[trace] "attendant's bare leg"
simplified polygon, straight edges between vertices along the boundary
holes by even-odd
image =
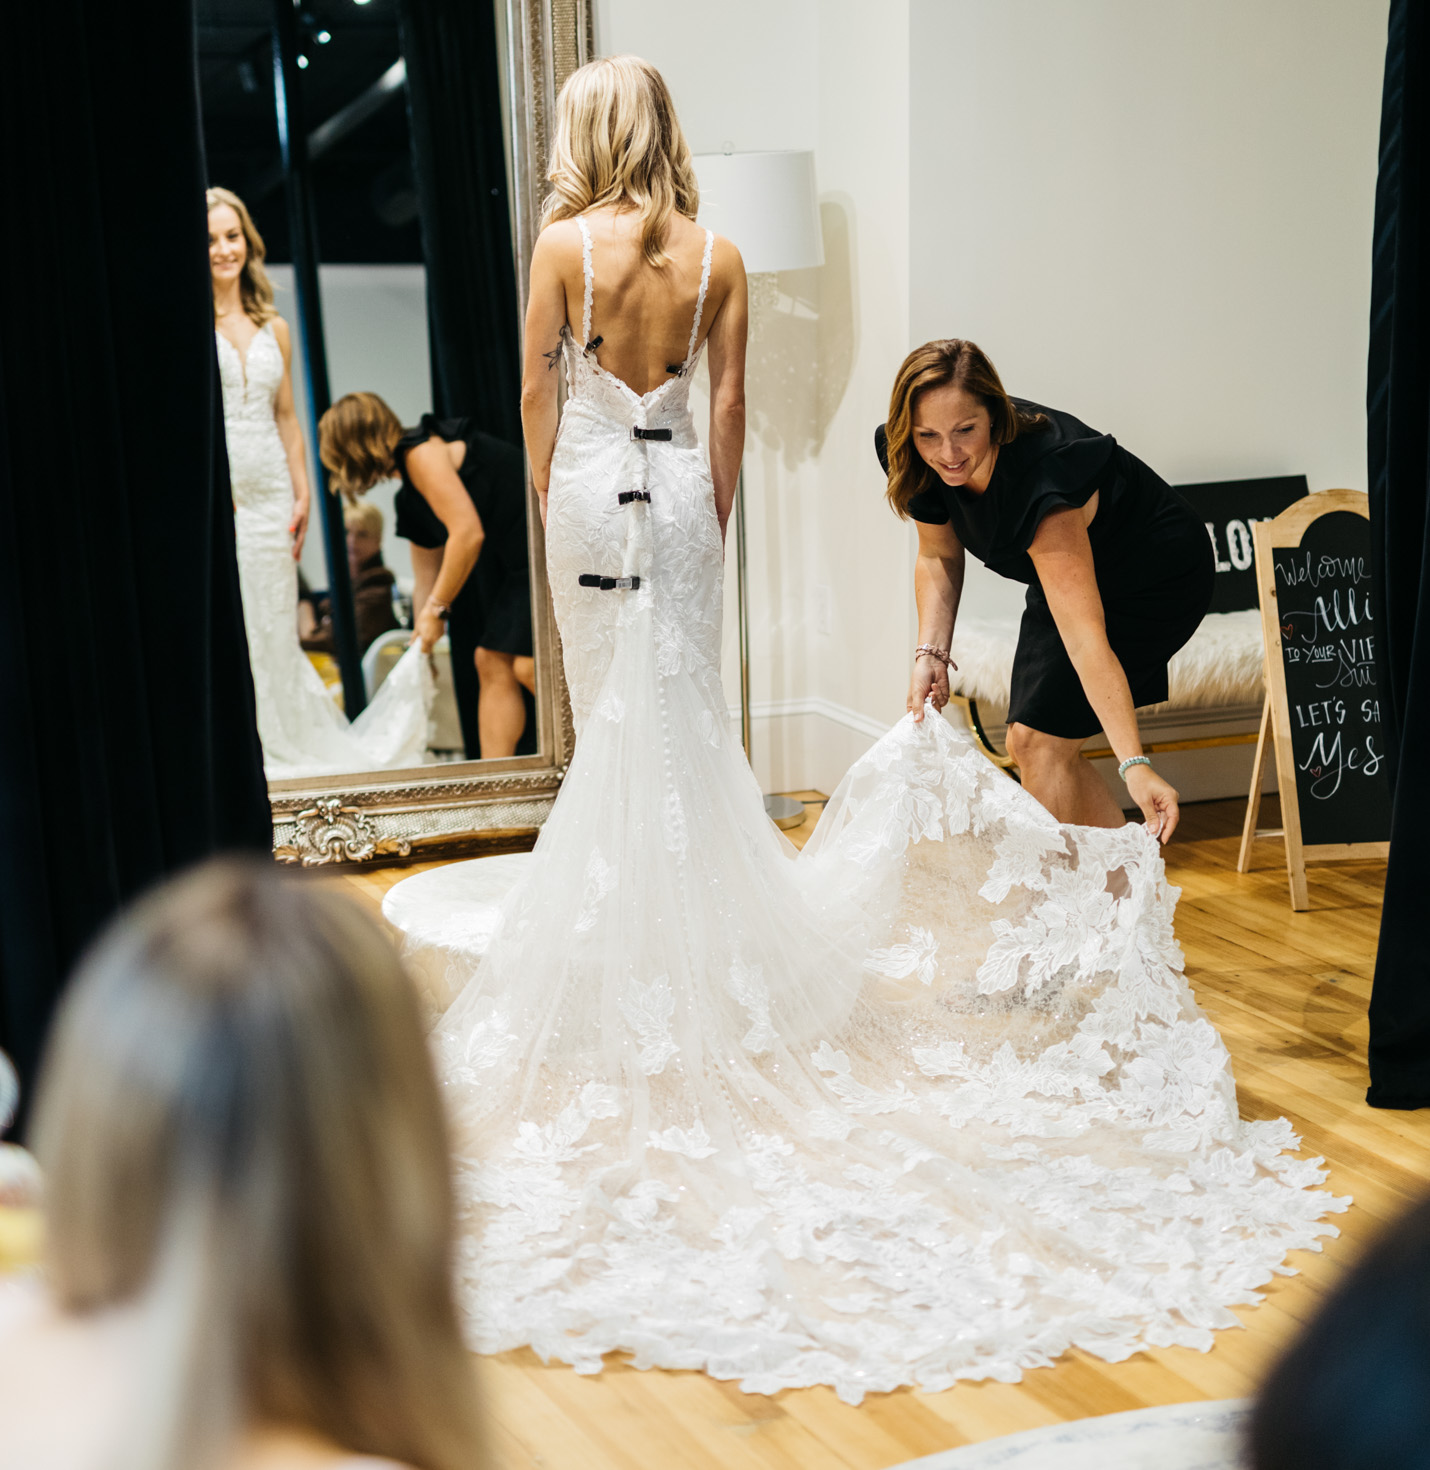
[[[514,672],[517,680],[526,690],[534,695],[536,691],[536,680],[534,658],[530,656],[514,656]]]
[[[483,759],[513,756],[526,724],[526,710],[515,667],[517,661],[514,655],[478,647],[475,653],[476,668],[480,682],[478,721],[481,750]]]
[[[1023,786],[1061,822],[1084,826],[1121,827],[1128,819],[1118,807],[1100,774],[1081,755],[1082,740],[1052,736],[1016,722],[1007,729],[1007,750],[1019,766]]]
[[[413,617],[425,606],[440,571],[443,555],[442,547],[430,548],[419,547],[414,544],[410,547],[411,561],[414,581],[413,596]]]

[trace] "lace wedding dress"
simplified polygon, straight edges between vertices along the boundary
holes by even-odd
[[[270,324],[263,325],[243,355],[221,331],[217,335],[241,589],[266,775],[272,780],[420,765],[426,758],[429,716],[435,685],[427,660],[414,648],[399,661],[357,720],[348,722],[299,644],[297,625],[297,570],[292,554],[293,487],[273,408],[283,374],[282,352]]]
[[[936,1391],[963,1377],[1013,1380],[1075,1346],[1114,1361],[1148,1345],[1208,1346],[1296,1248],[1314,1248],[1343,1202],[1318,1191],[1321,1160],[1301,1160],[1288,1123],[1241,1121],[1225,1047],[1189,992],[1172,928],[1174,900],[1156,844],[1140,824],[1109,831],[1061,826],[940,715],[904,719],[849,772],[800,858],[765,818],[761,794],[730,728],[718,671],[723,556],[710,476],[686,405],[701,323],[697,305],[687,360],[669,382],[639,397],[566,334],[567,398],[551,473],[546,554],[578,736],[571,768],[533,854],[443,867],[395,886],[386,907],[432,997],[452,999],[433,1034],[453,1121],[464,1240],[459,1272],[471,1344],[484,1353],[525,1345],[591,1373],[617,1348],[643,1366],[701,1369],[757,1392],[828,1383],[847,1401],[912,1383]],[[587,282],[581,341],[591,341],[591,245],[584,225]]]

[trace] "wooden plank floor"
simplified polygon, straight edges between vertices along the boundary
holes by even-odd
[[[1239,1310],[1245,1328],[1221,1332],[1211,1353],[1160,1349],[1112,1366],[1078,1352],[1013,1384],[966,1384],[936,1395],[907,1391],[871,1397],[854,1409],[823,1388],[756,1397],[693,1372],[636,1371],[614,1359],[602,1374],[587,1378],[521,1350],[478,1362],[492,1428],[493,1465],[503,1470],[574,1466],[584,1470],[702,1470],[719,1466],[753,1470],[877,1470],[939,1450],[1055,1422],[1154,1405],[1248,1395],[1271,1360],[1374,1232],[1430,1184],[1430,1114],[1374,1111],[1364,1105],[1367,1010],[1385,865],[1372,862],[1317,866],[1307,870],[1313,909],[1292,913],[1279,843],[1260,842],[1251,874],[1235,873],[1241,802],[1190,807],[1167,855],[1170,877],[1183,891],[1176,921],[1190,982],[1231,1050],[1245,1117],[1289,1116],[1310,1151],[1330,1161],[1330,1189],[1356,1198],[1322,1253],[1297,1252],[1290,1261],[1300,1274],[1275,1280],[1261,1306]],[[336,879],[375,909],[386,889],[414,869],[355,871]],[[813,819],[789,835],[800,845],[813,829]],[[1274,799],[1262,821],[1275,826]]]

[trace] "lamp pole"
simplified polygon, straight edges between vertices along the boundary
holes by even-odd
[[[750,654],[749,607],[746,544],[746,506],[742,465],[737,481],[735,512],[737,615],[739,642],[741,730],[743,747],[748,761],[752,764],[752,717],[750,683]],[[797,799],[780,795],[764,794],[765,812],[778,828],[786,830],[802,825],[805,814],[804,804]]]
[[[773,289],[777,272],[815,268],[825,263],[813,153],[806,151],[735,152],[729,143],[721,153],[697,155],[693,160],[700,190],[699,222],[726,236],[740,249],[750,281]],[[737,481],[735,504],[735,548],[740,666],[741,737],[747,759],[752,756],[752,709],[750,683],[750,631],[745,490],[743,468]],[[766,811],[780,828],[792,828],[804,820],[804,804],[789,797],[765,796]],[[752,312],[759,293],[752,290]]]

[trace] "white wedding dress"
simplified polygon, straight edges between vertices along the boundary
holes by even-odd
[[[551,473],[546,555],[578,735],[572,766],[533,854],[447,866],[396,885],[386,907],[432,997],[455,996],[433,1033],[453,1123],[464,1243],[458,1268],[471,1344],[484,1353],[525,1345],[591,1373],[609,1350],[627,1350],[639,1366],[701,1369],[757,1392],[828,1383],[847,1401],[912,1383],[934,1391],[963,1378],[1015,1379],[1075,1345],[1109,1360],[1168,1343],[1205,1349],[1296,1248],[1316,1248],[1324,1214],[1346,1204],[1318,1191],[1321,1160],[1300,1160],[1287,1122],[1241,1122],[1226,1050],[1184,982],[1162,857],[1141,824],[1109,830],[1063,827],[940,715],[904,719],[849,772],[800,858],[773,827],[729,721],[718,671],[723,556],[710,476],[686,405],[700,328],[700,307],[680,374],[640,397],[564,334],[568,392]],[[582,342],[591,341],[591,246],[583,221],[587,270]]]
[[[414,647],[403,656],[358,718],[349,724],[299,643],[297,620],[297,570],[292,553],[293,488],[284,447],[277,429],[273,404],[283,377],[283,355],[270,324],[263,325],[242,355],[221,331],[217,335],[241,589],[266,775],[272,780],[415,766],[426,760],[429,720],[435,684],[429,663]]]

